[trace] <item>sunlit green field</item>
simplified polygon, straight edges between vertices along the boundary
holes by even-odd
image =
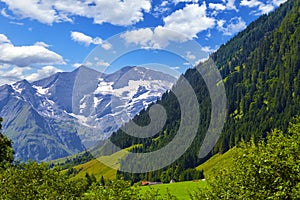
[[[150,187],[156,190],[158,189],[160,194],[165,195],[166,195],[169,190],[169,193],[175,196],[179,199],[191,199],[189,198],[190,196],[188,195],[194,191],[197,191],[199,187],[206,187],[207,185],[205,181],[203,181],[199,180],[198,182],[188,181],[184,182],[180,182],[167,184],[161,184],[149,186],[141,186],[141,192],[143,193],[150,189]]]

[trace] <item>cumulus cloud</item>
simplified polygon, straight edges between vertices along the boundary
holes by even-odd
[[[259,0],[242,0],[240,4],[240,6],[244,6],[246,7],[253,8],[257,7],[259,9],[255,12],[254,13],[258,15],[259,15],[271,12],[277,6],[278,6],[283,3],[287,1],[288,0],[278,0],[268,1],[265,3]]]
[[[180,33],[173,31],[167,29],[161,26],[159,26],[154,29],[147,28],[137,29],[139,30],[128,31],[120,35],[122,36],[119,36],[124,39],[128,43],[132,43],[136,45],[140,45],[142,48],[149,49],[160,49],[165,47],[168,46],[171,41],[182,42],[187,41],[188,38],[184,35]]]
[[[71,37],[73,41],[85,44],[86,46],[90,46],[88,45],[93,44],[98,45],[103,43],[102,39],[98,37],[94,38],[91,37],[86,35],[85,34],[80,32],[72,31],[71,33]]]
[[[5,68],[1,68],[0,66],[0,85],[6,84],[10,84],[15,82],[26,78],[24,74],[24,72],[31,69],[30,67],[16,67],[16,66],[11,68],[10,66],[9,66]]]
[[[106,50],[108,50],[112,48],[111,44],[103,41],[102,39],[98,37],[92,38],[91,36],[85,35],[86,34],[80,32],[72,31],[71,34],[71,39],[76,42],[84,44],[86,46],[90,46],[92,44],[96,45],[100,45]]]
[[[6,35],[2,34],[0,34],[0,45],[3,44],[8,43],[6,44],[10,44],[11,43],[9,39],[8,39]]]
[[[246,28],[246,24],[241,17],[234,17],[236,18],[232,18],[227,25],[225,20],[219,20],[217,23],[217,27],[219,31],[223,32],[223,34],[229,36],[233,35],[238,32]]]
[[[7,3],[8,9],[18,17],[23,18],[28,18],[36,20],[46,24],[51,24],[64,21],[73,21],[71,16],[80,16],[89,18],[93,19],[95,24],[101,24],[107,22],[116,25],[131,25],[143,20],[143,12],[149,12],[151,9],[151,0],[97,0],[93,1],[87,0],[66,0],[62,1],[58,0],[45,0],[41,1],[31,0],[2,0],[2,2]],[[6,13],[4,9],[3,13]]]
[[[36,72],[25,76],[25,79],[29,81],[35,81],[40,79],[45,78],[49,76],[58,72],[62,72],[63,71],[53,66],[45,66],[43,67],[42,68],[37,70]]]
[[[149,28],[141,28],[141,29],[130,31],[128,31],[120,35],[120,37],[125,39],[127,43],[132,43],[137,45],[141,45],[142,47],[151,46],[151,40],[153,40],[153,31]]]
[[[40,64],[63,64],[65,63],[62,57],[58,54],[52,51],[48,50],[45,46],[49,46],[44,43],[39,42],[34,45],[30,46],[14,46],[11,42],[4,34],[0,34],[0,63],[15,65],[20,67],[31,66],[29,65]]]
[[[235,5],[235,0],[226,0],[228,1],[224,0],[223,1],[225,4],[226,2],[226,8],[229,10],[233,10],[238,11],[238,10]]]
[[[225,10],[226,8],[226,6],[222,4],[218,3],[209,3],[209,7],[210,9],[219,10]]]
[[[195,4],[188,4],[184,7],[174,12],[167,17],[163,18],[164,24],[163,26],[158,26],[152,30],[153,29],[148,28],[144,28],[132,31],[128,31],[123,34],[121,34],[121,38],[125,39],[127,43],[132,43],[138,45],[140,45],[145,48],[155,48],[157,49],[166,47],[171,41],[182,42],[196,38],[198,33],[205,30],[215,27],[215,19],[207,16],[206,9],[207,11],[206,2],[201,5]]]
[[[182,9],[176,11],[171,14],[163,19],[165,24],[164,27],[167,29],[176,31],[188,36],[190,39],[198,37],[196,35],[200,32],[206,30],[215,26],[215,19],[213,18],[208,17],[206,11],[207,9],[205,1],[200,7],[198,4],[189,4],[187,5]]]
[[[255,7],[259,6],[263,3],[258,0],[242,0],[240,4],[242,6],[246,6],[251,8],[254,7]]]

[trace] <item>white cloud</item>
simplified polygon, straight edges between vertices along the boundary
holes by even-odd
[[[201,49],[202,51],[207,53],[211,53],[215,50],[211,49],[211,47],[207,46],[203,46]]]
[[[25,24],[21,22],[10,21],[9,23],[12,24],[20,26],[23,26]]]
[[[163,17],[164,25],[162,26],[158,26],[153,30],[149,28],[144,28],[136,30],[124,32],[120,37],[125,39],[127,43],[132,43],[138,45],[140,45],[144,48],[153,48],[157,49],[166,47],[171,41],[180,42],[184,42],[190,39],[196,38],[198,33],[202,31],[206,30],[215,26],[215,19],[207,17],[206,12],[207,8],[205,2],[200,6],[197,4],[189,4],[185,6],[185,7],[174,12],[170,15],[164,18]]]
[[[259,6],[263,3],[258,0],[242,0],[240,4],[242,6],[246,6],[250,8]]]
[[[24,46],[14,46],[10,41],[4,34],[0,34],[0,63],[2,63],[14,65],[21,67],[23,67],[36,64],[65,64],[65,63],[62,57],[56,53],[47,49],[46,47],[40,45]]]
[[[209,7],[210,9],[219,10],[225,10],[226,8],[226,6],[222,4],[216,3],[209,3]]]
[[[96,66],[101,67],[107,67],[111,65],[109,63],[104,61],[105,60],[99,60],[96,64]]]
[[[31,69],[30,67],[16,67],[16,66],[12,68],[9,67],[4,70],[0,70],[0,85],[6,84],[10,84],[20,80],[25,79],[24,72]]]
[[[141,29],[130,31],[128,31],[120,35],[120,37],[125,39],[127,43],[132,43],[137,45],[141,45],[142,47],[151,46],[150,43],[153,38],[153,31],[149,28],[141,28]]]
[[[83,65],[82,64],[82,63],[74,63],[72,66],[76,68],[77,68]]]
[[[71,38],[73,41],[81,43],[87,46],[90,46],[88,45],[93,44],[98,45],[103,43],[102,39],[98,37],[94,38],[91,37],[86,35],[85,34],[80,32],[72,31],[71,34]]]
[[[66,0],[62,1],[58,0],[45,0],[41,1],[33,0],[3,0],[1,1],[7,4],[9,10],[11,11],[17,16],[21,18],[27,18],[34,19],[46,24],[51,24],[64,21],[73,21],[71,16],[80,16],[90,18],[92,18],[96,24],[101,24],[105,22],[110,23],[116,25],[131,25],[143,20],[143,12],[149,12],[151,8],[151,0],[93,0],[95,1],[87,0]]]
[[[224,4],[226,1],[226,8],[229,10],[233,10],[238,11],[238,10],[235,5],[235,0],[229,0],[225,1],[227,0],[223,0]]]
[[[273,0],[273,4],[276,4],[274,5],[279,6],[281,4],[286,2],[288,0]]]
[[[51,46],[52,45],[49,45],[43,42],[37,42],[33,45],[38,46],[39,46],[47,48]]]
[[[5,36],[7,35],[1,34],[0,35],[0,45],[7,43],[10,44],[11,43],[10,40]]]
[[[45,66],[40,69],[38,69],[36,73],[28,74],[30,75],[25,75],[25,79],[29,81],[35,81],[40,79],[45,78],[49,76],[58,72],[62,72],[63,71],[53,66]]]
[[[167,1],[163,1],[160,5],[156,5],[153,10],[152,15],[157,18],[161,18],[160,17],[165,15],[170,12],[171,8],[172,7],[168,6],[169,2]]]
[[[123,33],[120,37],[124,39],[128,43],[132,43],[136,45],[140,45],[142,48],[149,49],[160,49],[165,47],[168,46],[171,41],[182,42],[186,41],[188,38],[184,35],[180,33],[173,31],[167,29],[161,26],[158,26],[153,30],[149,28],[144,28]]]
[[[108,50],[112,48],[112,45],[110,43],[106,42],[104,42],[101,38],[97,37],[93,38],[91,36],[85,35],[86,34],[80,32],[72,31],[71,34],[71,39],[76,42],[84,44],[86,46],[90,46],[92,44],[97,45],[101,45],[103,49]]]
[[[233,35],[238,32],[246,28],[246,24],[242,19],[241,17],[234,17],[236,18],[232,18],[229,22],[229,24],[225,25],[226,21],[224,20],[219,20],[217,23],[219,32],[220,31],[224,33],[222,34],[229,36]]]
[[[261,13],[268,13],[272,11],[273,9],[274,11],[274,6],[271,4],[261,4],[259,7],[259,11],[260,9]]]
[[[205,57],[207,58],[202,58],[198,60],[194,63],[194,65],[198,65],[198,64],[206,62],[209,58],[210,57]]]
[[[217,15],[219,13],[216,11],[232,10],[236,10],[234,11],[238,12],[238,10],[235,4],[235,0],[222,0],[223,3],[210,3],[208,4],[210,9],[214,10],[215,11],[211,14],[213,15]]]
[[[86,61],[83,65],[87,67],[92,67],[93,65],[93,63],[89,61]]]
[[[101,45],[103,49],[108,50],[112,48],[112,44],[108,43],[109,42],[103,42],[105,43],[101,43],[103,44]]]
[[[253,12],[257,15],[259,15],[271,12],[277,6],[278,6],[283,3],[287,1],[288,0],[278,0],[268,1],[265,3],[259,0],[242,0],[240,4],[240,6],[244,6],[246,7],[253,8],[258,7],[258,10],[255,12]]]
[[[171,30],[176,31],[189,37],[189,39],[196,38],[198,33],[202,31],[206,30],[215,26],[215,19],[207,16],[206,11],[207,8],[205,2],[200,6],[197,4],[189,4],[187,5],[182,9],[176,11],[171,14],[163,19],[165,23],[164,27],[167,29]]]
[[[170,3],[167,1],[163,1],[160,6],[164,7],[168,5]]]
[[[189,3],[190,2],[194,3],[198,3],[199,0],[174,0],[172,1],[176,4],[175,5],[181,2]]]
[[[186,54],[186,58],[188,58],[190,60],[195,60],[196,58],[195,54],[194,56],[189,50]]]
[[[171,70],[179,70],[181,68],[178,66],[174,66],[176,67],[170,67]]]
[[[7,13],[6,9],[4,8],[0,10],[2,11],[0,12],[2,16],[3,16],[10,19],[15,19],[8,14]]]

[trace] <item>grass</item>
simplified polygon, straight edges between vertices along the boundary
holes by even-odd
[[[79,173],[72,178],[77,179],[85,177],[86,173],[90,174],[91,175],[93,174],[96,178],[99,181],[102,176],[106,179],[112,180],[116,178],[116,173],[118,168],[119,170],[120,166],[120,161],[127,156],[129,152],[132,148],[137,147],[137,145],[133,145],[135,146],[132,146],[117,152],[109,156],[102,156],[92,160],[86,163],[81,164],[74,167],[72,167],[79,171]],[[68,170],[64,170],[65,172]],[[107,166],[112,166],[110,167]]]
[[[106,179],[107,179],[111,180],[116,178],[116,170],[109,167],[102,163],[96,159],[94,159],[88,162],[74,167],[75,169],[80,170],[78,174],[75,175],[74,179],[84,178],[86,174],[87,173],[95,175],[96,179],[99,180],[102,176]]]
[[[152,188],[156,190],[158,189],[160,194],[165,195],[166,195],[169,190],[169,193],[177,197],[179,200],[184,199],[190,199],[190,198],[189,194],[194,192],[192,191],[196,191],[201,187],[206,187],[206,182],[200,180],[197,182],[190,181],[173,183],[165,184],[161,184],[149,186],[140,186],[141,188],[141,193],[145,193],[146,192]]]
[[[212,157],[204,163],[195,168],[198,170],[202,170],[204,171],[204,175],[206,178],[213,175],[215,172],[220,170],[223,168],[227,168],[233,165],[233,157],[234,153],[236,150],[236,148],[235,147],[223,154],[217,154]]]

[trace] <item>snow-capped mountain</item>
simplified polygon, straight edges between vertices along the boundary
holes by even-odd
[[[104,74],[89,68],[82,66],[71,72],[58,73],[44,79],[30,83],[25,80],[17,82],[11,85],[6,85],[0,86],[0,116],[4,118],[3,125],[3,133],[12,139],[16,158],[23,160],[33,160],[42,161],[54,159],[83,151],[86,148],[90,147],[100,140],[104,140],[108,138],[112,132],[116,130],[125,122],[134,116],[141,110],[156,100],[175,83],[176,79],[173,77],[164,73],[140,67],[125,67],[114,73],[110,74]]]

